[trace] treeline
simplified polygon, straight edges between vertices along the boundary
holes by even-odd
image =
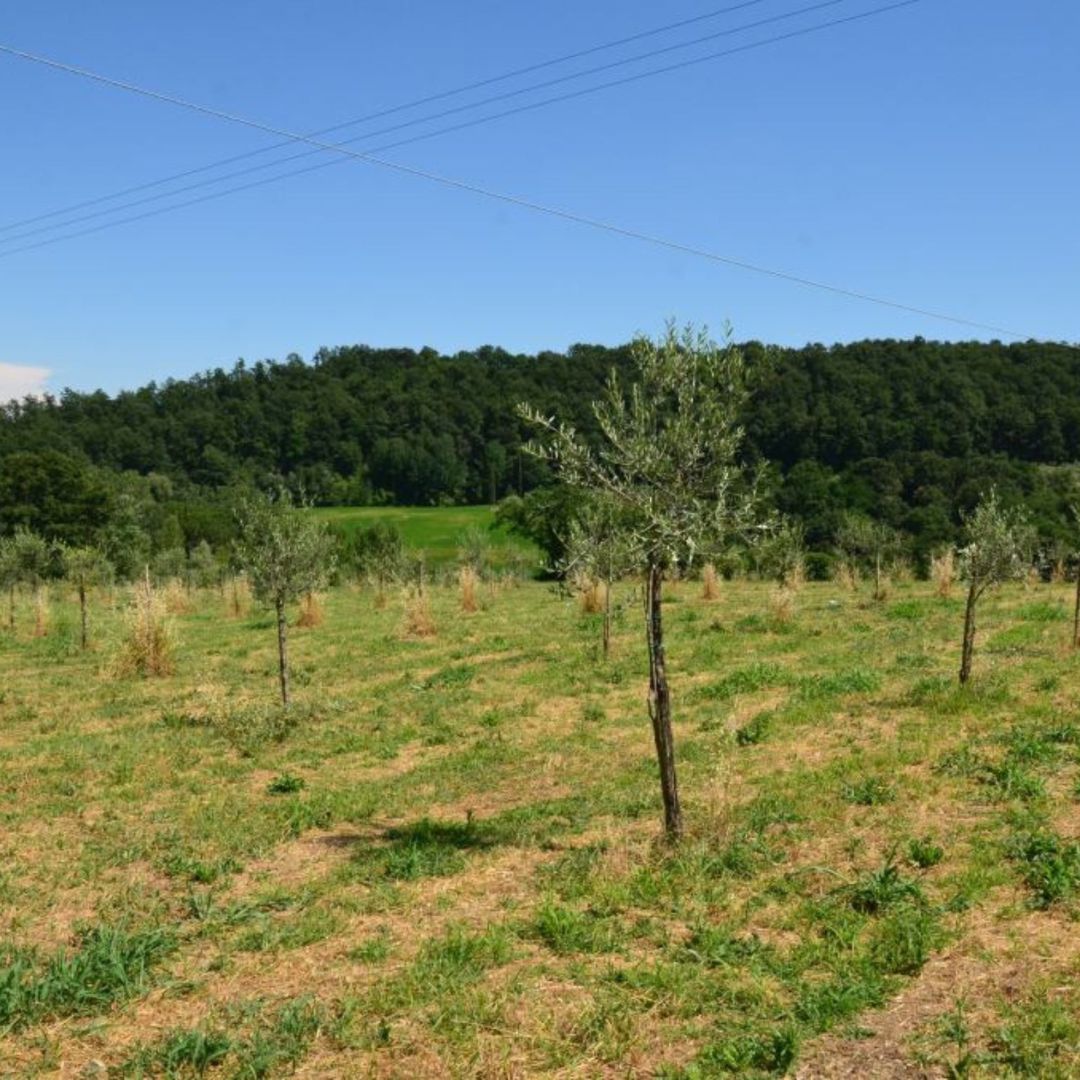
[[[612,368],[626,368],[629,349],[576,345],[563,354],[515,355],[492,347],[445,357],[434,351],[354,347],[321,350],[308,364],[295,355],[116,394],[63,392],[59,397],[11,403],[0,412],[0,533],[22,525],[75,543],[84,533],[138,519],[152,549],[219,544],[230,527],[227,508],[236,489],[283,487],[318,504],[415,504],[488,503],[547,483],[545,467],[519,450],[526,433],[514,409],[521,400],[573,421],[588,441],[595,435],[590,407]],[[785,349],[746,344],[756,386],[745,418],[747,455],[768,464],[776,506],[803,523],[811,548],[831,545],[843,514],[853,511],[881,519],[910,537],[915,557],[956,539],[960,518],[993,485],[1007,502],[1025,502],[1046,542],[1063,539],[1066,504],[1074,497],[1072,463],[1080,461],[1080,349],[1056,344],[944,343],[916,339]]]

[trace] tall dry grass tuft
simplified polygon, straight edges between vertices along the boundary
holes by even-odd
[[[437,629],[432,616],[430,604],[427,592],[419,588],[410,588],[406,594],[402,625],[402,634],[408,638],[429,638],[436,635]]]
[[[793,560],[790,568],[784,576],[783,585],[794,593],[798,592],[803,588],[806,583],[806,574],[805,561],[802,555],[798,554]]]
[[[34,624],[33,637],[40,638],[48,635],[48,618],[49,614],[48,597],[45,588],[40,586],[35,589],[33,597],[34,607]]]
[[[718,575],[715,565],[711,562],[704,564],[702,576],[703,585],[702,598],[706,601],[717,601],[720,597],[720,592]]]
[[[930,575],[935,587],[935,592],[940,598],[947,599],[951,596],[956,576],[954,550],[950,548],[931,558],[930,567]]]
[[[245,618],[250,612],[252,600],[251,588],[246,576],[236,576],[231,579],[227,599],[229,615],[233,618]]]
[[[1059,585],[1064,584],[1067,579],[1067,573],[1064,559],[1058,558],[1052,564],[1050,575],[1050,580],[1052,584]]]
[[[476,571],[469,563],[461,566],[458,575],[459,580],[462,611],[466,613],[475,613],[479,608],[477,597],[478,576]]]
[[[173,615],[181,615],[190,613],[193,608],[190,595],[180,580],[174,578],[169,580],[161,591],[160,595],[166,612]]]
[[[300,628],[312,628],[320,626],[325,621],[324,609],[320,598],[317,594],[309,592],[301,599],[300,611],[295,625]]]
[[[1025,574],[1023,582],[1025,590],[1030,591],[1038,587],[1042,579],[1038,568],[1034,566],[1030,566]]]
[[[859,577],[857,569],[849,562],[845,560],[840,562],[835,573],[835,580],[841,587],[853,592],[858,590],[859,584]]]
[[[581,588],[579,596],[580,610],[585,614],[598,614],[605,611],[607,595],[607,585],[599,580],[588,580]]]
[[[789,585],[779,585],[770,592],[768,600],[770,614],[775,623],[786,624],[790,622],[795,616],[797,594]]]
[[[163,598],[156,593],[148,575],[135,587],[132,604],[127,615],[127,631],[112,667],[113,672],[118,675],[141,675],[145,677],[171,676],[175,669],[175,642],[172,627],[168,619]]]

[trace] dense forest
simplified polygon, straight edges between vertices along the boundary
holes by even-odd
[[[143,529],[152,548],[221,543],[230,528],[224,507],[237,488],[283,484],[318,504],[421,504],[494,502],[544,485],[544,468],[519,450],[526,433],[514,409],[523,400],[569,420],[588,438],[592,424],[590,408],[611,369],[625,366],[629,349],[575,344],[564,354],[515,355],[492,347],[456,354],[356,346],[321,350],[309,364],[298,357],[247,364],[118,394],[63,392],[59,397],[12,402],[0,411],[0,534],[22,525],[73,543],[104,530]],[[769,463],[775,505],[804,523],[811,548],[828,548],[843,512],[853,509],[880,519],[907,533],[916,558],[955,538],[961,515],[993,484],[1007,500],[1027,503],[1047,544],[1064,539],[1080,453],[1080,348],[1055,344],[943,343],[918,338],[787,349],[745,344],[756,388],[746,419],[746,455]]]

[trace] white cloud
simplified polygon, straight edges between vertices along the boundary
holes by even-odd
[[[20,399],[27,395],[39,395],[45,392],[47,380],[51,373],[49,369],[38,367],[0,362],[0,403],[6,402],[14,398]]]

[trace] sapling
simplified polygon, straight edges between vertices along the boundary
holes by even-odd
[[[324,524],[304,514],[284,494],[276,498],[260,497],[245,500],[236,511],[240,537],[237,546],[238,561],[245,569],[256,599],[273,607],[276,616],[280,690],[283,707],[290,705],[290,680],[287,608],[289,604],[325,585],[332,573],[335,555],[333,541]]]
[[[967,684],[971,674],[976,632],[976,614],[977,604],[987,589],[1010,580],[1023,580],[1029,567],[1034,536],[1023,511],[1006,509],[1000,503],[993,488],[965,521],[965,544],[959,551],[959,575],[968,584],[959,678],[960,684]]]
[[[865,562],[871,566],[874,574],[874,600],[880,601],[885,599],[884,572],[890,558],[895,555],[899,545],[899,538],[895,530],[883,523],[863,516],[851,514],[847,516],[842,523],[837,536],[838,545],[851,565]]]
[[[610,374],[606,395],[592,406],[600,434],[596,451],[571,427],[524,404],[519,413],[540,431],[538,439],[528,450],[545,461],[573,492],[606,499],[618,511],[622,541],[632,566],[644,578],[644,616],[650,675],[648,705],[659,766],[666,836],[675,841],[682,835],[683,821],[677,782],[670,691],[666,660],[663,615],[663,581],[672,572],[690,570],[705,551],[716,550],[727,539],[752,527],[757,510],[756,483],[739,456],[744,434],[739,420],[748,395],[743,354],[728,340],[721,346],[688,327],[681,335],[671,324],[659,342],[639,337],[630,348],[635,380],[626,390],[615,371]]]
[[[605,659],[610,656],[613,588],[615,581],[635,570],[635,556],[625,539],[626,525],[617,503],[605,494],[581,501],[575,516],[570,523],[565,544],[565,553],[559,568],[566,576],[581,576],[589,583],[583,597],[583,610],[589,613],[602,613],[601,634],[602,653]]]
[[[15,627],[15,602],[16,590],[20,580],[17,557],[13,537],[0,537],[0,589],[6,594],[8,603],[7,622],[9,632],[14,633]]]
[[[52,556],[50,545],[41,537],[27,529],[21,528],[16,530],[12,540],[17,580],[30,586],[35,610],[35,637],[42,637],[46,633],[44,600],[42,590],[46,578],[49,572]]]
[[[88,647],[88,595],[93,588],[111,583],[115,572],[111,563],[99,548],[91,546],[62,549],[62,560],[66,578],[76,590],[80,607],[80,645],[84,652]]]

